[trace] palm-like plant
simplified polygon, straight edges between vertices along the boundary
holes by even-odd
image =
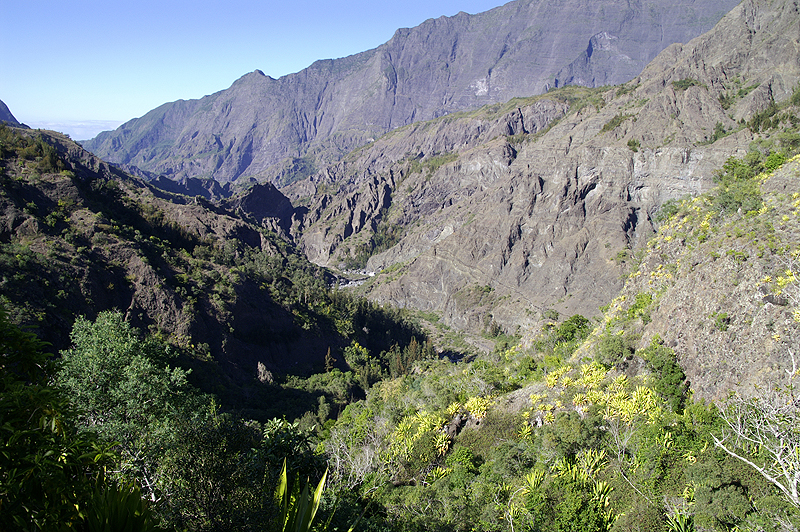
[[[285,459],[276,492],[276,498],[280,512],[280,521],[281,525],[279,529],[283,532],[308,532],[311,528],[319,506],[327,475],[327,469],[312,495],[309,491],[309,483],[305,483],[301,491],[298,482],[294,483],[293,489],[290,490]]]

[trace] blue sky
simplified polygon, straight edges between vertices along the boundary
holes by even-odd
[[[198,98],[229,87],[237,78],[256,69],[276,78],[301,70],[317,59],[338,58],[373,48],[389,40],[397,28],[415,26],[427,19],[464,12],[475,14],[503,4],[505,0],[372,0],[282,1],[232,0],[211,2],[207,0],[0,0],[3,28],[0,32],[0,49],[3,59],[0,78],[0,97],[19,121],[34,127],[46,127],[70,133],[75,139],[85,139],[173,100]]]

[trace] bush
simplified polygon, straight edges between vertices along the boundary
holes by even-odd
[[[602,418],[591,415],[584,418],[575,411],[557,413],[553,423],[542,426],[537,433],[539,442],[545,455],[555,456],[561,458],[572,458],[581,450],[599,448],[603,437],[602,424]]]
[[[704,86],[698,80],[691,78],[685,78],[673,82],[672,84],[675,90],[680,91],[684,91],[689,88],[693,86]]]
[[[633,354],[634,350],[621,335],[606,333],[598,341],[595,348],[597,361],[608,367],[614,366],[621,362]]]
[[[674,412],[682,413],[688,389],[688,384],[685,373],[677,361],[677,357],[673,350],[661,344],[659,338],[654,338],[649,346],[645,349],[640,351],[640,354],[654,374],[655,380],[653,388],[665,401]]]
[[[744,213],[758,210],[763,203],[760,188],[756,176],[765,169],[762,163],[762,155],[756,151],[750,151],[742,160],[732,157],[727,160],[722,169],[714,176],[714,180],[718,185],[713,201],[714,208],[723,214],[734,213],[741,209]],[[773,159],[773,165],[777,159]]]
[[[625,114],[620,114],[615,115],[610,121],[606,123],[600,131],[600,135],[601,134],[612,131],[620,125],[626,120],[633,117],[633,115]]]

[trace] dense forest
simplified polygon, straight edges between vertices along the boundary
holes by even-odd
[[[643,250],[625,257],[629,270],[627,288],[594,319],[549,310],[538,337],[528,346],[488,323],[483,336],[496,346],[491,353],[436,349],[412,314],[374,305],[331,285],[323,273],[274,240],[274,252],[202,244],[190,234],[174,234],[171,241],[156,235],[176,228],[153,217],[123,218],[124,195],[117,186],[89,184],[87,189],[104,197],[103,212],[113,238],[131,238],[164,271],[174,273],[173,288],[192,298],[236,299],[240,283],[263,285],[263,294],[296,318],[302,330],[336,334],[320,365],[309,371],[273,375],[265,366],[251,382],[217,379],[206,351],[154,327],[137,327],[119,309],[74,316],[67,339],[57,351],[21,325],[40,308],[77,298],[81,288],[67,278],[47,289],[65,291],[53,302],[24,287],[36,253],[16,242],[2,242],[3,260],[19,267],[3,266],[4,309],[0,312],[0,432],[0,527],[4,530],[487,530],[581,531],[792,530],[800,526],[800,437],[794,385],[798,367],[786,368],[786,380],[750,396],[735,395],[713,402],[695,399],[675,351],[656,335],[643,344],[643,330],[682,271],[681,253],[700,252],[742,264],[766,264],[775,274],[761,279],[766,293],[793,314],[782,334],[796,333],[800,298],[797,192],[776,191],[770,182],[797,178],[796,135],[786,133],[752,146],[747,156],[730,160],[717,173],[717,187],[710,193],[666,204],[658,216],[659,233]],[[3,157],[23,170],[3,171],[4,190],[18,204],[47,175],[76,181],[74,165],[42,138],[18,133],[3,128]],[[77,204],[42,217],[38,237],[62,247],[38,266],[52,280],[65,273],[84,237],[70,221]],[[710,325],[720,331],[731,326],[731,315],[715,312]]]

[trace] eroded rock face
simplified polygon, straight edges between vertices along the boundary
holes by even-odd
[[[633,78],[659,52],[676,41],[683,43],[707,30],[738,2],[734,0],[661,0],[645,4],[605,0],[553,2],[545,0],[517,0],[482,14],[433,18],[412,29],[399,29],[390,41],[372,50],[341,59],[318,61],[301,72],[274,79],[257,70],[242,77],[229,88],[201,99],[169,103],[84,143],[87,148],[110,162],[131,165],[177,180],[194,177],[215,179],[223,183],[256,177],[284,184],[315,165],[334,159],[396,127],[518,97],[539,94],[558,84],[579,83],[594,86],[621,83]]]
[[[767,107],[771,101],[786,100],[800,78],[800,56],[790,44],[797,38],[797,17],[792,1],[773,5],[749,0],[739,6],[710,33],[685,45],[674,45],[663,52],[641,75],[624,86],[603,92],[546,96],[497,109],[409,126],[386,136],[337,165],[286,190],[290,198],[316,191],[306,217],[294,229],[302,247],[314,262],[336,267],[351,248],[368,240],[380,222],[402,228],[403,238],[392,247],[371,257],[366,268],[379,274],[365,288],[371,298],[400,306],[440,312],[446,324],[462,328],[481,327],[489,315],[510,332],[535,322],[540,311],[551,306],[563,314],[592,315],[622,287],[620,257],[644,243],[653,232],[651,216],[665,200],[703,192],[713,186],[712,175],[728,157],[744,153],[754,136],[737,122]],[[711,134],[722,126],[727,136],[714,139]],[[723,95],[738,94],[723,107]]]
[[[774,280],[789,268],[797,269],[788,251],[796,249],[800,234],[793,194],[800,192],[797,179],[800,162],[794,158],[767,177],[760,187],[765,206],[758,216],[737,212],[719,215],[700,199],[668,221],[647,247],[640,263],[630,274],[623,290],[614,300],[603,324],[574,356],[575,361],[594,354],[594,346],[601,335],[623,332],[615,323],[624,322],[624,332],[631,338],[640,338],[637,348],[647,348],[654,340],[674,350],[691,386],[694,399],[724,400],[732,390],[749,397],[768,388],[786,385],[800,360],[796,357],[800,349],[800,323],[796,319],[798,287],[790,283],[780,290]],[[644,308],[647,320],[625,318],[626,314],[641,295],[653,301]],[[641,364],[639,371],[648,370],[642,360],[637,357],[632,361]],[[710,222],[704,229],[702,222],[708,214]]]

